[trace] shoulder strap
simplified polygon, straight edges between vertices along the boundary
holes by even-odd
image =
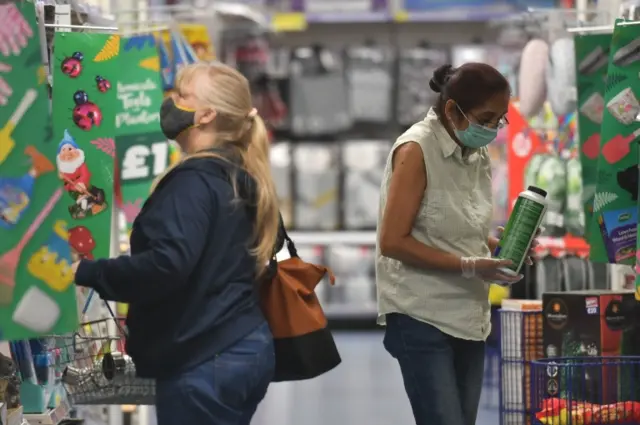
[[[290,237],[287,232],[281,215],[280,216],[278,235],[274,247],[272,257],[269,264],[269,268],[273,274],[277,269],[277,263],[276,254],[286,245],[290,258],[299,257],[295,245],[293,241]]]
[[[289,253],[290,257],[298,257],[298,255],[297,250],[293,241],[289,236],[285,228],[282,219],[280,222],[280,227],[279,232],[281,231],[283,235],[284,242],[286,243],[287,249]]]

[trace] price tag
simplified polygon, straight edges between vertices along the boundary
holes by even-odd
[[[272,26],[276,32],[290,32],[303,31],[307,29],[307,23],[305,14],[301,13],[292,12],[290,13],[277,13],[272,16],[271,22]]]
[[[121,179],[123,183],[138,180],[152,180],[166,170],[169,164],[169,142],[160,134],[154,134],[152,135],[126,136],[117,139],[116,147],[120,161]]]

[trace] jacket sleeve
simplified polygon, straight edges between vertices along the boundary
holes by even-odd
[[[82,260],[78,267],[75,278],[77,285],[94,288],[103,299],[127,303],[144,302],[156,297],[163,297],[181,288],[194,269],[201,256],[209,233],[210,223],[214,221],[217,204],[215,192],[197,172],[189,170],[177,173],[155,195],[154,204],[139,218],[137,231],[142,231],[150,241],[148,250],[129,256],[121,256],[112,259]]]

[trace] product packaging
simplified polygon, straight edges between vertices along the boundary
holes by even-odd
[[[616,367],[597,367],[581,366],[590,362],[589,357],[627,356],[640,354],[636,341],[639,335],[635,321],[636,302],[632,291],[609,291],[594,290],[586,291],[552,292],[543,294],[543,340],[546,357],[574,358],[576,366],[571,374],[566,372],[550,376],[546,386],[549,397],[567,397],[566,391],[572,391],[572,398],[602,404],[622,400],[628,401],[632,399],[638,400],[638,394],[628,394],[634,388],[633,379],[637,382],[640,378],[638,369],[632,365]]]
[[[294,216],[295,228],[313,230],[336,230],[339,224],[339,209],[338,205],[339,179],[338,159],[336,147],[329,144],[309,143],[296,146],[293,153],[294,165]]]
[[[275,184],[279,202],[280,211],[285,227],[292,227],[292,178],[292,169],[291,146],[289,142],[279,142],[273,144],[270,149],[270,159],[272,175]]]
[[[346,142],[342,148],[342,160],[344,167],[344,190],[342,196],[342,203],[344,215],[344,224],[347,229],[361,230],[375,229],[378,216],[380,188],[387,158],[390,148],[390,143],[383,141],[371,141],[359,140]]]
[[[515,276],[519,274],[521,268],[528,254],[533,240],[543,219],[547,208],[546,199],[547,192],[534,186],[529,186],[528,189],[522,192],[517,199],[495,253],[495,257],[502,259],[507,259],[511,260],[513,264],[501,269],[504,273]]]
[[[342,303],[349,306],[353,306],[354,311],[371,306],[375,303],[375,291],[374,250],[370,247],[339,244],[328,247],[327,252],[327,265],[331,268],[335,275],[338,282],[343,282],[330,292],[331,302],[339,304]]]

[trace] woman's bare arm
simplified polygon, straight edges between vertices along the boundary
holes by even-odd
[[[416,267],[456,272],[461,270],[461,260],[459,256],[426,245],[420,242],[411,235],[411,230],[427,186],[427,179],[422,150],[416,142],[409,142],[397,148],[393,158],[393,168],[386,205],[381,225],[380,240],[381,254]]]

